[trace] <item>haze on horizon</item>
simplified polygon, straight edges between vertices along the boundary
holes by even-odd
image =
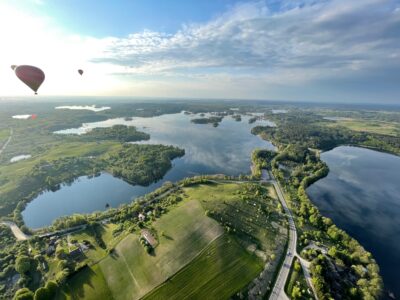
[[[290,0],[242,1],[216,0],[211,1],[147,0],[129,1],[29,0],[23,1],[1,0],[0,5],[0,38],[2,46],[0,60],[0,96],[30,96],[32,91],[17,79],[10,68],[12,64],[30,64],[42,68],[47,77],[38,94],[45,96],[121,96],[262,99],[280,99],[284,100],[395,103],[400,103],[400,2],[396,0],[367,0],[359,1],[337,0]],[[77,69],[85,69],[84,76],[79,76]]]

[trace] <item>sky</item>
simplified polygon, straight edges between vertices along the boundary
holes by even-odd
[[[40,67],[46,74],[45,81],[39,90],[39,95],[80,96],[131,96],[142,97],[253,99],[333,102],[400,103],[400,0],[266,0],[244,1],[222,0],[157,0],[19,0],[0,0],[0,96],[33,96],[32,91],[17,79],[10,66],[26,64]],[[77,72],[78,68],[85,71],[81,77]]]

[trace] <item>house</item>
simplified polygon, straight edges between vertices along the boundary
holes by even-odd
[[[82,253],[82,252],[81,248],[77,247],[79,248],[76,248],[70,251],[69,254],[71,257],[75,259],[79,257]]]
[[[148,244],[152,246],[153,248],[157,245],[157,241],[156,240],[150,231],[146,229],[143,229],[141,232],[141,236],[146,240]]]
[[[141,213],[138,215],[139,221],[145,221],[146,218],[145,215],[144,215]]]

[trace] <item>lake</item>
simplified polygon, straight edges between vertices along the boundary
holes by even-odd
[[[46,191],[30,202],[22,213],[26,225],[31,228],[38,228],[50,225],[58,217],[75,213],[88,213],[105,209],[105,204],[109,203],[111,207],[117,207],[121,204],[130,202],[134,198],[145,194],[159,187],[166,181],[177,181],[185,177],[203,174],[221,174],[233,175],[246,174],[250,173],[251,153],[255,148],[262,148],[275,149],[272,144],[258,137],[251,134],[251,128],[257,125],[275,125],[267,121],[258,121],[252,124],[248,124],[249,116],[243,116],[241,122],[237,122],[230,117],[225,117],[218,127],[214,128],[211,124],[191,124],[190,119],[199,116],[190,116],[180,113],[164,115],[150,118],[134,118],[128,121],[123,118],[111,119],[103,122],[85,123],[79,128],[63,130],[57,133],[66,134],[70,133],[83,134],[94,127],[109,127],[116,124],[135,126],[140,130],[151,134],[150,140],[141,143],[173,145],[185,149],[185,155],[181,158],[176,159],[172,162],[173,166],[161,180],[146,187],[140,186],[133,186],[106,173],[98,177],[89,179],[85,177],[81,177],[70,185],[64,185],[56,192]]]
[[[400,296],[399,276],[400,264],[400,157],[363,148],[342,146],[321,154],[321,158],[328,164],[330,171],[327,177],[318,181],[307,189],[309,196],[318,207],[323,215],[331,218],[336,225],[358,240],[366,249],[372,253],[380,266],[386,289],[394,292],[396,296]]]

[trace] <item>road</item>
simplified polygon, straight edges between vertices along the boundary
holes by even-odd
[[[294,220],[291,212],[288,206],[283,193],[278,183],[275,179],[272,174],[265,170],[262,170],[262,175],[261,182],[268,182],[273,184],[275,188],[278,198],[287,217],[289,226],[289,234],[288,245],[286,255],[283,263],[279,272],[278,276],[271,294],[269,299],[273,300],[280,299],[289,299],[284,290],[285,284],[288,278],[290,272],[290,268],[292,264],[294,257],[298,258],[303,270],[303,272],[308,284],[311,288],[315,298],[318,300],[318,296],[317,298],[314,287],[312,283],[311,278],[309,267],[311,263],[304,259],[298,254],[296,249],[297,241],[297,232]]]
[[[26,240],[30,238],[32,236],[27,235],[21,231],[21,230],[15,223],[8,221],[4,221],[0,223],[3,224],[9,227],[14,235],[18,241]]]
[[[10,135],[8,139],[5,143],[0,150],[0,156],[2,153],[6,148],[11,140],[13,134],[13,130],[14,129],[10,128]]]
[[[270,179],[268,178],[268,174],[266,170],[262,170],[262,182],[269,182],[273,184],[277,193],[278,198],[287,217],[289,226],[289,234],[288,245],[286,255],[283,263],[280,270],[273,289],[269,299],[271,300],[282,299],[289,299],[284,290],[284,287],[288,277],[293,260],[294,256],[296,255],[296,251],[297,233],[294,221],[291,213],[288,207],[283,194],[281,190],[279,185],[272,176],[272,174],[269,174]]]

